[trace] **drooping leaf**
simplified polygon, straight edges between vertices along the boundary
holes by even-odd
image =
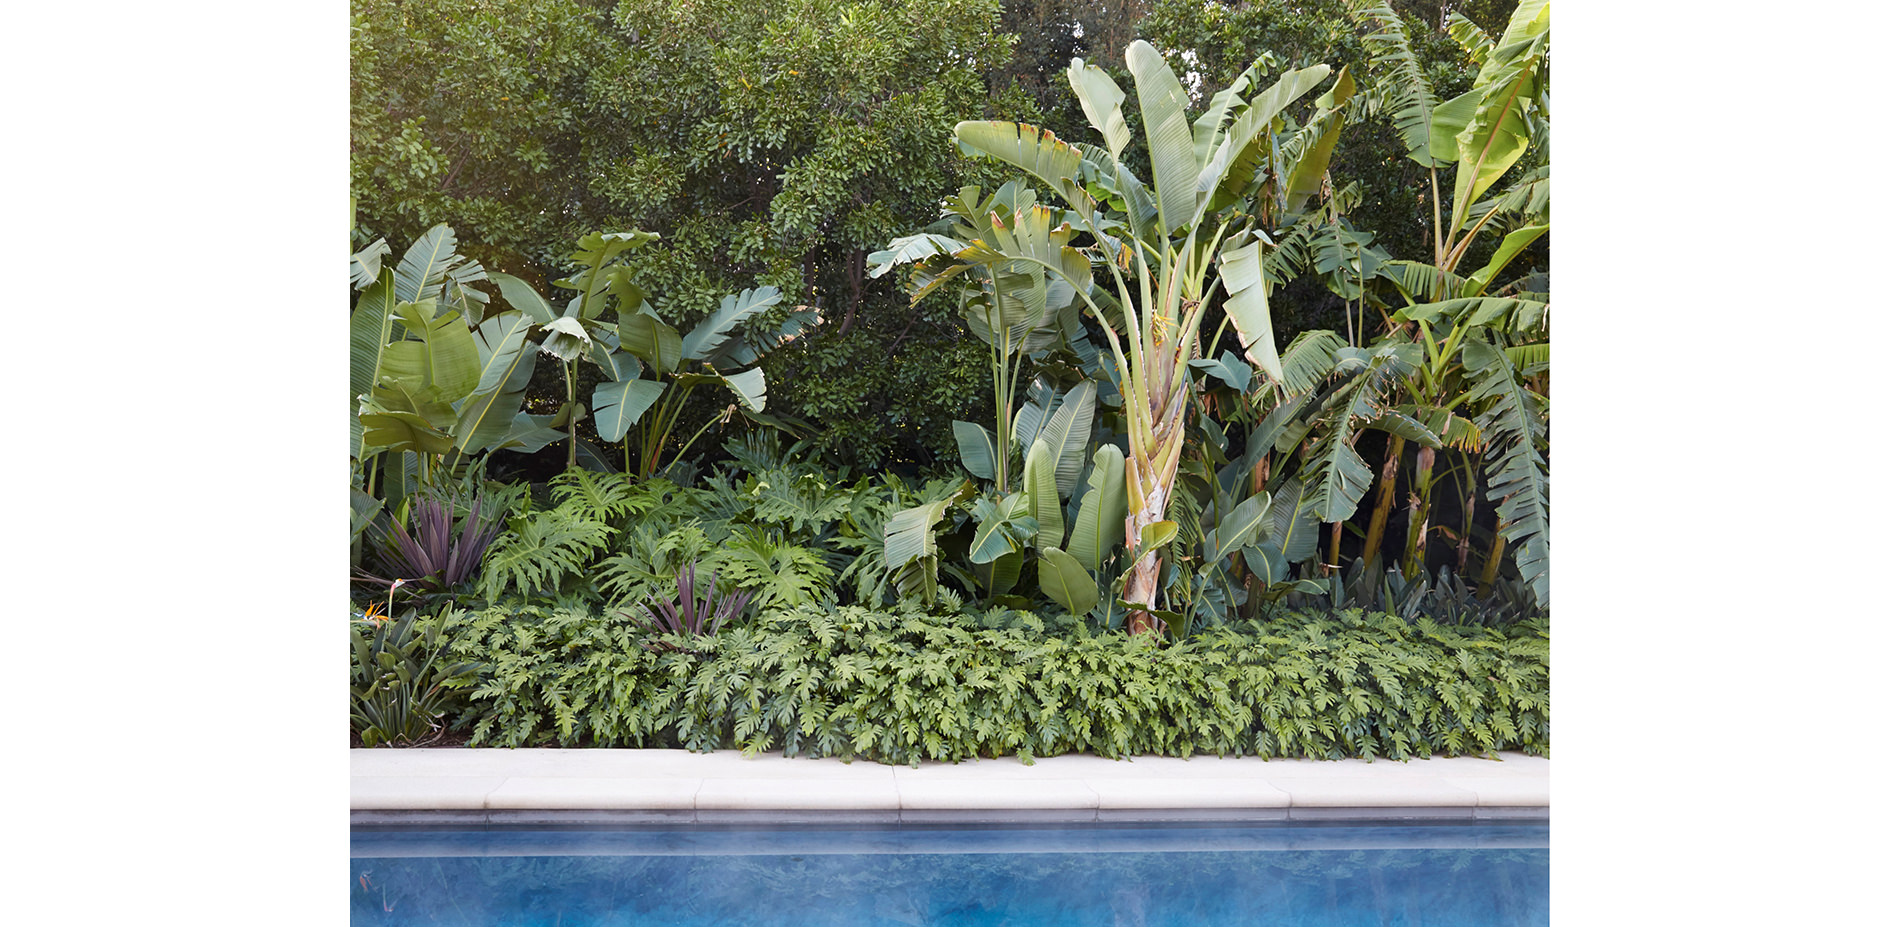
[[[418,340],[407,339],[388,345],[383,353],[382,378],[409,381],[408,389],[431,400],[450,401],[459,400],[478,385],[482,374],[475,337],[456,310],[448,310],[435,315],[435,300],[426,299],[419,303],[399,303],[395,311],[409,333],[418,336]]]
[[[497,286],[505,302],[514,309],[523,313],[537,325],[548,325],[558,316],[544,298],[524,281],[505,273],[494,273],[489,277]]]
[[[958,445],[961,462],[978,479],[995,480],[997,450],[994,436],[989,429],[973,423],[962,421],[952,421],[953,431]]]
[[[678,372],[684,352],[683,339],[674,328],[658,318],[647,313],[622,313],[617,320],[617,329],[622,349],[643,360],[659,374],[670,374]]]
[[[867,276],[874,279],[882,276],[900,263],[909,263],[940,255],[951,255],[963,249],[968,243],[943,235],[925,232],[892,240],[888,249],[870,253],[866,258]]]
[[[621,440],[659,398],[665,389],[664,384],[646,378],[597,383],[592,395],[592,408],[597,432],[603,440],[611,442]]]
[[[1038,578],[1039,586],[1045,595],[1062,606],[1070,615],[1084,614],[1093,608],[1101,597],[1095,581],[1079,562],[1067,552],[1052,546],[1045,546],[1039,551]]]
[[[965,121],[957,124],[953,131],[958,142],[1026,172],[1054,188],[1060,180],[1075,178],[1082,156],[1080,150],[1048,132],[1026,124],[994,121]]]
[[[385,238],[379,238],[351,256],[351,272],[353,288],[360,290],[366,288],[382,277],[382,257],[391,253],[391,249]]]
[[[1232,322],[1248,359],[1265,372],[1273,383],[1282,383],[1285,377],[1274,342],[1272,324],[1261,266],[1261,242],[1249,236],[1246,242],[1221,253],[1219,272],[1228,295],[1222,304]]]

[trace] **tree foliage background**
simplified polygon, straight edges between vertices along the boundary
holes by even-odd
[[[961,119],[1012,119],[1046,126],[1068,140],[1093,140],[1062,74],[1072,56],[1099,62],[1127,86],[1121,51],[1133,37],[1149,38],[1196,90],[1224,85],[1264,51],[1289,67],[1323,62],[1364,74],[1366,53],[1340,0],[1094,0],[901,0],[759,4],[723,0],[352,0],[351,172],[354,246],[380,237],[406,243],[437,222],[454,226],[469,256],[542,286],[566,272],[561,259],[584,232],[637,228],[662,234],[638,272],[663,316],[689,324],[737,289],[772,283],[827,320],[811,337],[768,358],[772,412],[810,423],[818,452],[857,469],[930,467],[955,461],[951,420],[982,420],[987,401],[985,356],[944,297],[911,307],[896,276],[866,280],[864,255],[937,218],[940,198],[971,182],[991,187],[1008,178],[999,164],[959,156],[949,131]],[[1365,194],[1352,220],[1397,257],[1419,257],[1430,207],[1418,200],[1424,177],[1382,122],[1356,125],[1334,168],[1336,184],[1357,180]],[[1509,15],[1508,1],[1400,2],[1429,74],[1442,92],[1470,78],[1470,67],[1442,27],[1454,9],[1495,33]],[[1337,297],[1310,284],[1276,294],[1276,324],[1290,331],[1343,324]],[[560,376],[549,362],[536,381],[552,395]]]

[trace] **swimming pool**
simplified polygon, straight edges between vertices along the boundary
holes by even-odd
[[[1386,927],[1548,925],[1549,826],[1538,823],[1304,824],[885,825],[772,827],[707,825],[552,829],[360,829],[353,831],[350,867],[352,924],[535,925],[908,925],[1039,925],[1382,925]]]

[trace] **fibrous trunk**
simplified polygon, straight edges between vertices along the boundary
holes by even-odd
[[[1182,420],[1187,389],[1184,383],[1157,417],[1153,431],[1156,446],[1148,453],[1133,447],[1126,463],[1126,474],[1130,513],[1125,523],[1125,542],[1130,550],[1139,550],[1144,528],[1165,520],[1183,440]],[[1122,598],[1132,605],[1127,620],[1130,633],[1149,631],[1164,632],[1165,625],[1152,611],[1156,607],[1160,570],[1160,550],[1151,550],[1142,555],[1134,565]]]
[[[1405,439],[1396,434],[1389,434],[1386,452],[1382,468],[1378,494],[1367,530],[1361,556],[1369,570],[1380,550],[1389,515],[1394,505],[1396,481],[1400,455],[1405,444]]]

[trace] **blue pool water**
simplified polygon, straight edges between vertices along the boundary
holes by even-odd
[[[352,834],[350,884],[352,924],[582,927],[586,925],[825,925],[931,927],[1102,925],[1325,925],[1383,927],[1548,925],[1549,825],[1537,824],[1323,825],[1096,825],[1061,827],[935,826],[761,828],[707,826],[607,830],[359,831]]]

